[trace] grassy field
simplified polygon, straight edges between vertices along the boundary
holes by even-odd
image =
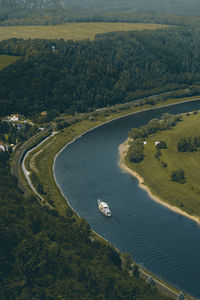
[[[166,25],[154,24],[132,23],[101,23],[95,22],[97,23],[88,22],[90,23],[67,23],[63,25],[47,26],[2,26],[0,30],[0,40],[16,37],[17,38],[31,39],[35,38],[46,39],[58,39],[62,38],[66,40],[71,39],[77,40],[88,39],[94,39],[95,34],[115,31],[119,31],[142,30],[146,29],[150,30],[154,30],[158,28],[162,28],[167,27]]]
[[[14,63],[18,58],[19,60],[19,57],[6,55],[0,55],[0,70],[9,65],[10,64]]]
[[[181,137],[185,137],[192,136],[192,137],[200,135],[198,129],[200,126],[200,113],[196,114],[191,113],[189,116],[185,114],[183,117],[183,121],[179,122],[173,129],[159,132],[148,137],[144,152],[145,156],[144,160],[140,163],[133,163],[127,162],[128,166],[144,178],[144,184],[150,187],[153,194],[157,196],[162,200],[179,208],[194,216],[200,216],[200,170],[199,166],[200,162],[200,149],[196,152],[178,152],[177,147],[177,143]],[[184,169],[186,181],[186,184],[181,184],[171,181],[171,172],[180,168]],[[156,148],[154,143],[161,140],[167,142],[167,149],[162,149],[161,151],[162,155],[159,160],[155,159]],[[162,167],[161,161],[167,163],[167,167]]]

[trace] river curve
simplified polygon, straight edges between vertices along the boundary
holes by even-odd
[[[199,257],[200,251],[200,226],[191,220],[171,211],[152,200],[145,191],[139,188],[136,179],[121,170],[118,164],[119,160],[118,147],[127,137],[127,132],[133,127],[138,127],[147,123],[150,119],[159,117],[166,112],[175,114],[200,109],[200,101],[188,102],[154,110],[150,110],[130,115],[113,121],[88,132],[63,149],[55,160],[54,171],[56,180],[62,192],[74,210],[89,223],[92,229],[110,242],[121,251],[130,253],[135,261],[170,284],[196,297],[200,297],[200,261]],[[105,200],[110,206],[112,213],[112,217],[108,218],[102,215],[97,208],[97,198]]]

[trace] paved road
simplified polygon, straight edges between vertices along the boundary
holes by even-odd
[[[159,291],[166,296],[168,296],[174,299],[177,299],[178,295],[178,293],[169,287],[152,276],[147,273],[144,269],[140,268],[139,270],[141,278],[142,278],[147,281],[150,278],[148,277],[152,277],[153,279],[154,284]],[[187,299],[189,298],[184,298]]]
[[[15,152],[14,155],[11,165],[11,173],[18,178],[18,186],[26,196],[27,195],[29,194],[29,191],[26,186],[25,186],[21,177],[21,172],[20,174],[21,168],[21,164],[24,157],[30,144],[42,134],[42,132],[38,132],[37,134],[33,136],[19,147]]]
[[[21,164],[22,168],[22,170],[27,181],[30,187],[39,199],[43,202],[44,200],[42,197],[35,188],[32,183],[29,176],[29,173],[25,166],[25,160],[26,156],[30,153],[35,149],[38,147],[48,139],[56,134],[58,132],[53,132],[53,133],[45,138],[38,144],[34,147],[30,149],[30,150],[26,152],[25,156],[22,156]]]

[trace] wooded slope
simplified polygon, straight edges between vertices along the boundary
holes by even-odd
[[[85,40],[80,42],[57,40],[21,40],[13,39],[0,42],[0,54],[20,55],[24,56],[14,64],[2,70],[0,74],[0,91],[1,115],[16,112],[26,115],[35,114],[45,110],[72,113],[76,111],[83,112],[91,108],[96,108],[126,102],[136,98],[159,93],[165,91],[186,87],[199,84],[200,76],[200,57],[199,52],[200,36],[198,30],[174,29],[164,29],[164,30],[132,32],[121,32],[98,35],[94,41]]]

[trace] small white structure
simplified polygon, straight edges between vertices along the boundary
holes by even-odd
[[[20,130],[25,126],[23,124],[19,123],[17,123],[16,126],[18,130]]]
[[[19,117],[18,114],[12,114],[9,118],[10,121],[15,122],[19,121]]]
[[[155,142],[155,146],[156,146],[161,142],[157,141]]]
[[[0,151],[5,151],[5,149],[4,145],[0,144]]]
[[[143,141],[143,144],[146,145],[147,143],[147,141]]]
[[[9,145],[7,143],[5,146],[5,150],[8,151],[9,151]]]

